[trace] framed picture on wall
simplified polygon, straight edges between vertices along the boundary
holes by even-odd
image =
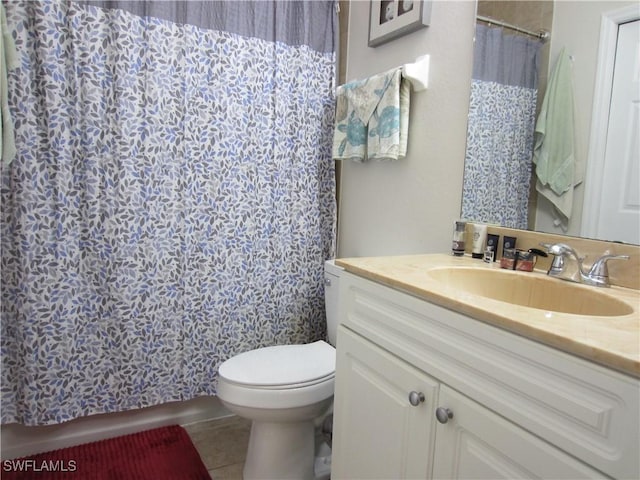
[[[370,0],[369,46],[374,47],[406,34],[427,26],[430,19],[432,0]]]

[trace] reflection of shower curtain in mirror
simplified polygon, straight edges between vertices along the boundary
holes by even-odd
[[[477,25],[467,138],[462,208],[462,217],[469,220],[497,224],[514,228],[527,228],[527,217],[537,94],[538,54],[542,41],[515,35],[505,35],[502,29]]]

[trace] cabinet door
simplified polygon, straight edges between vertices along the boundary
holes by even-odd
[[[435,419],[433,412],[439,384],[424,373],[344,327],[339,327],[338,331],[332,467],[331,479],[391,479],[430,478]],[[410,401],[410,393],[414,391],[413,400],[415,407]]]
[[[438,423],[436,430],[436,442],[433,477],[437,479],[504,479],[537,478],[570,479],[603,478],[604,475],[508,421],[465,396],[446,386],[441,384],[438,406],[449,409],[453,416],[445,423]]]

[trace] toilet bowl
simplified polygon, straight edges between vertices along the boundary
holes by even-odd
[[[312,480],[317,478],[315,470],[316,428],[332,407],[334,387],[335,359],[335,348],[327,342],[319,341],[309,344],[265,347],[242,353],[222,363],[218,372],[218,397],[231,412],[252,421],[250,438],[243,473],[244,480],[261,479],[296,479]],[[337,325],[337,284],[341,270],[328,260],[325,264],[325,293],[329,342],[335,344]]]

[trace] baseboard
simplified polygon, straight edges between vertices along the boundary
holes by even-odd
[[[170,403],[126,412],[96,415],[78,419],[57,425],[30,427],[17,424],[8,424],[0,426],[1,459],[11,459],[117,436],[173,424],[184,425],[190,423],[229,416],[230,414],[222,405],[218,399],[210,396],[197,398],[189,401]]]

